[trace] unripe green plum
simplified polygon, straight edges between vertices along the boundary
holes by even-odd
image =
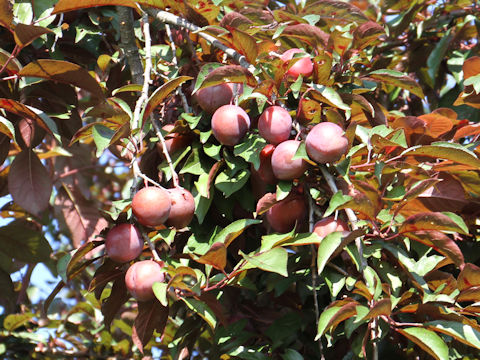
[[[279,144],[275,149],[272,155],[271,161],[273,173],[278,180],[292,180],[301,177],[307,168],[307,164],[302,158],[292,159],[296,153],[300,145],[300,141],[294,140],[288,140]]]
[[[310,76],[313,72],[313,65],[312,61],[308,55],[302,50],[297,48],[293,48],[286,51],[280,57],[285,63],[293,58],[295,54],[300,53],[304,53],[306,57],[303,57],[296,61],[295,64],[290,67],[287,72],[287,75],[293,78],[293,79],[297,79],[299,75],[306,77]]]
[[[307,213],[307,208],[305,200],[302,196],[295,196],[291,197],[288,197],[272,206],[266,213],[266,219],[274,231],[284,233],[291,231],[294,227],[296,223],[300,223],[304,221]]]
[[[289,139],[292,126],[292,119],[288,111],[279,106],[271,106],[264,110],[258,121],[258,129],[261,136],[270,143],[276,145]]]
[[[154,293],[151,286],[156,282],[165,282],[165,273],[157,262],[150,260],[145,260],[134,263],[130,266],[125,275],[125,283],[128,290],[135,299],[139,301],[147,301],[154,298]]]
[[[166,225],[181,229],[185,227],[190,223],[193,218],[195,210],[195,201],[192,195],[189,191],[185,189],[180,187],[175,187],[177,188],[168,189],[171,201],[171,208],[170,213],[166,222]]]
[[[331,216],[318,221],[314,226],[313,232],[317,234],[319,237],[323,238],[331,233],[339,231],[349,231],[347,223],[340,219],[335,220],[335,217]]]
[[[142,253],[144,242],[140,233],[134,225],[125,223],[114,226],[107,234],[105,241],[105,247],[108,258],[109,256],[114,262],[122,263],[130,261],[138,257]]]
[[[134,196],[132,202],[132,210],[137,219],[140,224],[153,227],[161,225],[166,221],[169,215],[171,207],[171,202],[169,193],[165,190],[158,187],[145,187],[137,192]]]
[[[217,109],[213,115],[211,121],[211,125],[214,136],[223,145],[233,146],[241,142],[241,141],[246,134],[250,126],[250,119],[248,115],[241,107],[234,105],[224,105]]]
[[[306,138],[306,150],[309,157],[313,160],[319,163],[330,163],[338,160],[348,151],[348,140],[344,133],[344,130],[339,126],[330,122],[323,122],[314,126],[309,132]]]

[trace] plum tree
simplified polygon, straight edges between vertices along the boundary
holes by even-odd
[[[105,239],[105,248],[107,256],[111,258],[114,262],[122,263],[130,261],[138,257],[142,252],[144,243],[142,236],[137,227],[131,224],[124,223],[115,226],[109,230]]]
[[[211,121],[211,128],[216,139],[222,144],[232,146],[238,144],[246,134],[250,126],[250,119],[247,113],[241,107],[234,105],[224,105],[217,109],[213,115]]]
[[[301,177],[307,168],[307,164],[302,158],[292,159],[300,145],[300,141],[296,140],[288,140],[279,144],[275,149],[272,155],[271,162],[273,172],[276,178],[282,180],[290,180]]]
[[[179,150],[185,149],[192,142],[192,138],[188,134],[184,134],[176,132],[170,132],[176,127],[172,124],[167,124],[161,128],[168,133],[165,137],[165,142],[166,148],[169,154],[175,153]],[[157,150],[162,157],[163,155],[163,151],[162,146],[160,141],[156,143]]]
[[[313,160],[319,163],[328,163],[336,161],[340,159],[342,155],[346,153],[348,149],[348,138],[344,135],[344,131],[340,126],[330,122],[323,122],[314,126],[309,132],[306,138],[306,149],[309,157]]]
[[[128,269],[125,276],[125,285],[132,296],[139,301],[147,301],[154,298],[154,293],[151,286],[156,282],[161,282],[165,281],[165,273],[162,269],[162,266],[158,263],[152,260],[144,260],[132,264]]]
[[[258,126],[259,134],[266,140],[272,144],[276,145],[289,139],[292,128],[292,119],[288,111],[279,106],[271,106],[263,111],[258,121]]]
[[[320,221],[316,222],[313,228],[313,232],[317,234],[319,237],[323,238],[331,233],[338,231],[349,231],[348,225],[346,222],[340,219],[335,219],[334,215],[326,218],[320,220]]]
[[[297,223],[301,223],[305,219],[307,212],[307,207],[304,198],[300,195],[292,195],[272,206],[266,213],[266,218],[273,230],[281,233],[285,233],[291,231]]]
[[[287,71],[287,76],[297,79],[299,75],[306,77],[310,76],[313,72],[313,65],[312,61],[308,55],[302,50],[297,48],[293,48],[286,51],[282,54],[280,58],[285,62],[289,61],[295,56],[293,55],[301,53],[305,54],[305,57],[302,57],[295,62]]]
[[[163,224],[167,219],[169,215],[171,207],[171,202],[169,193],[164,189],[157,187],[145,187],[137,192],[132,199],[132,210],[138,221],[142,225],[155,227]]]
[[[167,190],[170,196],[171,202],[171,207],[169,215],[167,220],[166,225],[181,229],[187,226],[191,221],[194,215],[195,209],[195,202],[193,197],[191,193],[187,190],[183,188],[179,187],[175,187]]]
[[[227,83],[221,84],[203,88],[197,91],[195,95],[197,102],[202,109],[207,113],[212,114],[221,106],[231,104],[233,100],[234,96],[234,87],[237,86],[237,91],[239,94],[243,92],[243,84]]]

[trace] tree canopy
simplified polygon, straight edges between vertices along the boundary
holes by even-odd
[[[0,208],[0,355],[6,359],[125,358],[287,360],[316,359],[475,359],[480,349],[480,253],[478,228],[480,211],[479,111],[480,107],[479,3],[470,1],[312,0],[46,0],[18,1],[0,0],[0,190],[4,205]],[[41,263],[56,280],[49,294],[42,297],[35,271]]]

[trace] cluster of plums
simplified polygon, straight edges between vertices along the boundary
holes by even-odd
[[[260,167],[253,172],[265,183],[275,184],[280,180],[293,180],[301,177],[307,169],[308,163],[301,158],[293,159],[300,145],[300,141],[291,138],[293,120],[289,112],[281,106],[270,106],[265,109],[258,119],[258,132],[268,143],[260,153]],[[214,136],[222,145],[231,146],[239,144],[250,128],[251,124],[250,118],[246,111],[239,106],[232,104],[235,93],[240,93],[244,90],[241,84],[224,83],[199,90],[195,96],[198,105],[207,113],[212,115],[211,128]],[[166,190],[156,187],[146,187],[137,192],[132,201],[132,210],[139,224],[149,227],[156,227],[162,225],[172,226],[179,229],[188,225],[193,217],[195,209],[194,199],[190,192],[180,187]],[[334,123],[323,122],[311,127],[305,140],[306,151],[310,159],[318,163],[330,163],[338,160],[348,150],[348,141],[342,128]],[[135,225],[129,224],[115,225],[108,233],[105,242],[107,255],[115,262],[124,263],[134,260],[143,252],[144,242],[141,234]],[[157,261],[145,260],[133,263],[126,272],[125,281],[128,290],[138,301],[145,301],[154,297],[152,289],[153,282],[165,282],[165,274]],[[295,225],[305,219],[307,211],[304,197],[299,194],[291,194],[285,199],[272,206],[266,214],[266,218],[272,229],[279,232],[287,232],[293,229]],[[282,54],[280,58],[287,64],[286,78],[296,79],[301,75],[308,78],[313,72],[313,64],[309,56],[299,49],[290,49]],[[174,125],[167,125],[162,128],[169,133],[166,142],[167,152],[173,153],[186,147],[192,141],[188,135],[172,132]],[[343,221],[330,217],[315,223],[314,232],[323,237],[334,231],[347,231],[348,227]],[[292,60],[297,53],[301,56]]]
[[[158,187],[145,187],[136,193],[132,201],[132,211],[139,224],[149,227],[156,227],[162,225],[172,226],[178,229],[183,228],[188,225],[194,216],[195,206],[194,199],[190,192],[180,187],[165,190]],[[135,259],[143,252],[144,241],[140,232],[134,224],[124,223],[115,226],[108,232],[105,241],[106,252],[109,258],[118,263],[125,263]],[[154,297],[152,286],[154,282],[162,282],[166,279],[161,267],[157,262],[150,260],[143,260],[135,263],[128,268],[125,278],[126,286],[130,293],[139,301],[145,301]]]

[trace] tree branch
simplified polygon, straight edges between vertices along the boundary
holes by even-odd
[[[121,47],[125,54],[128,64],[129,64],[133,82],[140,85],[143,81],[143,67],[138,49],[136,45],[133,21],[133,16],[132,9],[128,7],[117,6],[116,9],[119,16]]]
[[[245,57],[236,51],[230,48],[224,44],[214,37],[202,31],[201,32],[201,28],[189,22],[185,19],[179,17],[168,12],[154,9],[148,9],[147,12],[152,16],[164,23],[166,23],[184,28],[197,33],[201,37],[208,41],[213,46],[221,50],[236,62],[243,67],[247,69],[253,74],[256,68],[251,64],[247,61]]]

